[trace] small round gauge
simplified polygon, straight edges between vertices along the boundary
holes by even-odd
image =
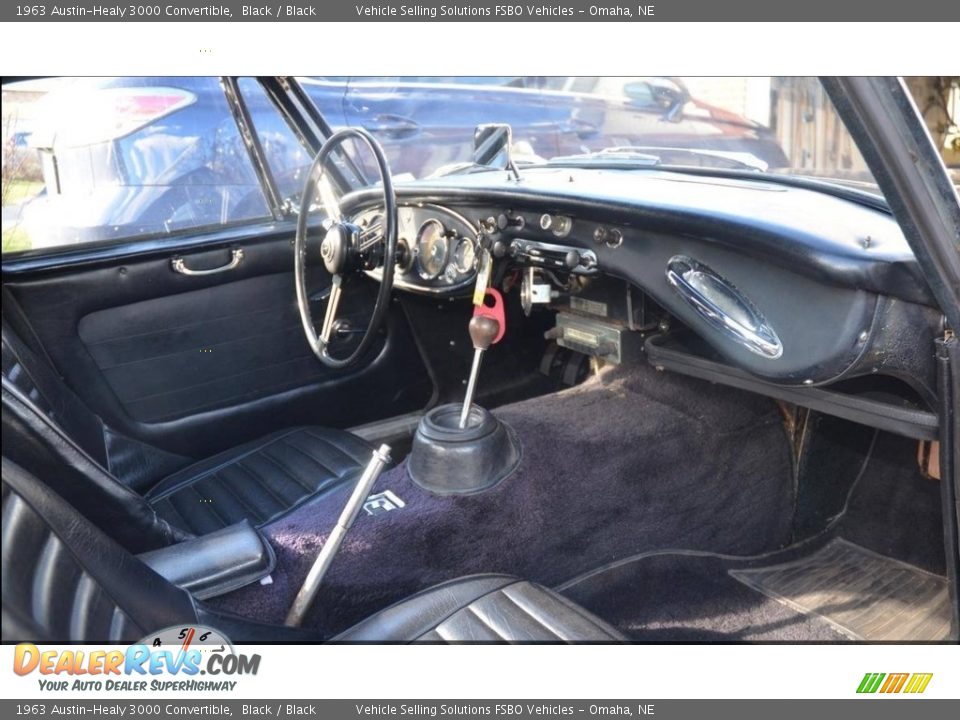
[[[477,258],[475,245],[469,238],[462,238],[458,243],[454,251],[453,258],[454,263],[458,272],[462,274],[466,274],[470,273],[474,270]]]
[[[417,256],[419,273],[424,280],[435,280],[443,271],[447,261],[448,251],[448,242],[444,226],[438,220],[432,219],[427,221],[420,227],[417,238]]]

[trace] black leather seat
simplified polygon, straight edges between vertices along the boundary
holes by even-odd
[[[4,321],[2,343],[3,454],[43,480],[113,538],[135,553],[150,550],[199,534],[205,534],[247,519],[257,527],[276,519],[344,482],[355,480],[373,450],[364,440],[344,431],[319,427],[299,427],[278,432],[191,464],[190,459],[174,455],[113,431],[65,385],[46,360],[38,356]]]
[[[430,588],[378,613],[336,637],[332,642],[427,642],[446,643],[479,642],[621,642],[626,640],[618,631],[560,595],[540,585],[505,575],[479,575],[453,580]]]
[[[198,623],[216,628],[235,641],[313,640],[321,636],[320,629],[294,629],[264,625],[245,618],[218,613],[167,581],[89,523],[48,487],[4,457],[2,461],[2,632],[4,641],[115,643],[135,641],[171,625]],[[562,597],[538,585],[499,575],[482,575],[451,581],[424,591],[377,614],[336,638],[337,642],[622,641],[623,637],[608,625]]]

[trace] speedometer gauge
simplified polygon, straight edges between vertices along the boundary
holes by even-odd
[[[448,251],[448,243],[444,226],[438,220],[432,219],[427,221],[420,227],[417,238],[417,258],[419,273],[424,280],[431,280],[437,278],[443,271],[447,261]]]

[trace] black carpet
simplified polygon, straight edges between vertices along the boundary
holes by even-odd
[[[766,642],[775,641],[798,642],[836,642],[850,639],[823,619],[799,612],[746,586],[729,575],[729,567],[740,564],[729,559],[685,554],[665,554],[646,557],[595,573],[558,588],[563,594],[599,616],[613,623],[633,640],[644,642]]]
[[[918,441],[880,432],[864,472],[853,489],[837,531],[845,539],[883,555],[897,559],[933,573],[944,575],[946,571],[939,482],[921,476],[916,458]]]
[[[808,517],[817,517],[823,531],[819,536],[769,557],[718,557],[673,553],[641,556],[592,571],[558,588],[561,592],[614,625],[635,640],[648,642],[719,641],[848,641],[855,638],[890,639],[867,624],[879,612],[885,621],[897,620],[912,641],[942,635],[944,581],[921,571],[944,575],[944,561],[939,483],[922,477],[916,465],[916,441],[884,433],[871,438],[875,430],[859,432],[858,454],[846,449],[831,462],[822,462],[823,477],[810,478],[825,488],[832,480],[849,493],[842,501],[833,490],[819,489],[820,506],[811,504]],[[876,567],[866,568],[859,556],[834,563],[823,560],[837,543],[855,548]],[[832,569],[834,573],[808,573],[824,582],[797,588],[802,570]],[[885,573],[912,578],[891,583],[890,593],[882,593]],[[758,588],[770,577],[768,596],[730,576],[731,571]],[[899,617],[921,598],[925,607],[906,620]],[[815,613],[820,612],[849,628],[846,634]],[[840,428],[838,447],[856,428]],[[857,479],[851,486],[850,478],[858,466]],[[837,431],[836,422],[830,421],[830,431]],[[908,593],[908,603],[896,593]],[[824,593],[815,598],[810,588]],[[882,632],[892,631],[883,623]]]
[[[793,497],[790,449],[776,405],[761,397],[692,379],[658,372],[647,366],[611,369],[573,389],[500,408],[495,413],[515,429],[523,448],[523,459],[514,474],[494,488],[478,495],[442,498],[421,490],[410,481],[403,464],[383,474],[374,492],[390,489],[406,503],[405,508],[375,517],[361,515],[347,537],[305,622],[329,635],[418,590],[450,578],[478,572],[504,572],[552,586],[607,562],[651,550],[677,547],[750,556],[777,548],[789,539]],[[273,585],[247,587],[215,601],[222,608],[270,622],[281,622],[350,490],[343,488],[266,529],[279,555]]]

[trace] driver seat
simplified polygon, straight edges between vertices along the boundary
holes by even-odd
[[[283,430],[191,464],[189,459],[163,451],[113,431],[72,392],[44,359],[35,354],[4,320],[2,331],[2,439],[5,456],[48,484],[82,514],[131,552],[141,553],[212,532],[245,520],[257,527],[270,523],[304,504],[316,500],[340,484],[354,482],[371,456],[372,446],[346,431],[307,425]]]

